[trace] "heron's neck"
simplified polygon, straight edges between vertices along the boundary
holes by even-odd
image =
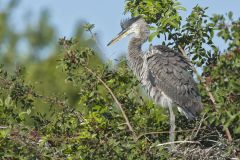
[[[148,39],[146,38],[142,38],[132,37],[129,42],[128,49],[128,55],[127,60],[128,58],[128,63],[130,67],[133,71],[136,76],[139,77],[141,73],[143,62],[142,53],[141,55],[142,51],[141,47],[143,43]]]
[[[141,47],[142,45],[146,40],[146,38],[142,38],[132,37],[129,42],[128,49],[128,53],[131,54],[140,54],[142,51]]]

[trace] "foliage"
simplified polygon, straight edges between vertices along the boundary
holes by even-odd
[[[37,26],[29,26],[24,34],[15,32],[13,28],[9,27],[9,9],[15,6],[13,2],[0,15],[0,25],[5,26],[4,31],[8,30],[6,35],[0,35],[1,46],[8,46],[6,52],[1,52],[1,58],[8,57],[9,61],[0,61],[4,64],[0,69],[0,159],[7,159],[137,159],[227,159],[239,156],[240,124],[239,108],[240,104],[240,86],[238,80],[240,76],[240,50],[239,45],[240,41],[240,20],[233,20],[231,12],[227,16],[215,15],[209,19],[205,13],[206,9],[196,6],[187,18],[185,25],[180,24],[182,19],[178,12],[184,9],[176,0],[126,0],[126,12],[130,11],[133,15],[141,14],[152,26],[153,33],[150,40],[157,36],[165,35],[167,45],[174,47],[175,49],[182,48],[187,52],[193,63],[200,67],[203,73],[200,79],[199,87],[205,109],[197,121],[189,121],[181,115],[177,116],[177,125],[176,141],[183,141],[187,140],[194,143],[179,143],[173,151],[168,150],[169,126],[167,111],[156,105],[143,94],[139,83],[127,66],[126,61],[123,57],[117,65],[103,64],[100,59],[94,45],[93,24],[80,25],[72,39],[61,38],[58,45],[55,38],[58,37],[44,11]],[[17,48],[16,43],[12,43],[18,34],[17,42],[25,38],[30,45],[28,57],[18,61],[26,66],[13,64],[16,55],[20,54],[17,49],[12,52],[11,48]],[[213,41],[213,37],[223,39],[228,45],[227,51],[219,51]],[[53,54],[44,60],[37,53],[43,48],[53,48]],[[117,103],[121,104],[134,130],[137,137],[130,131]],[[224,135],[228,128],[232,137],[232,142]],[[89,31],[93,39],[85,37],[84,30]],[[213,95],[214,101],[209,97],[209,93]]]
[[[225,42],[229,43],[227,50],[224,54],[217,56],[215,60],[211,60],[204,68],[203,76],[205,76],[206,82],[210,88],[216,100],[217,105],[218,109],[218,112],[214,113],[209,119],[210,124],[215,123],[213,124],[218,125],[223,124],[225,128],[229,127],[236,137],[235,138],[239,137],[240,131],[240,126],[239,128],[240,120],[240,114],[239,110],[240,102],[240,86],[239,82],[240,72],[240,58],[239,41],[240,33],[239,35],[240,29],[240,20],[234,21],[233,22],[232,15],[231,11],[228,15],[230,24],[226,24],[226,21],[224,17],[220,15],[215,15],[212,19],[215,25],[219,27],[218,32],[218,36],[222,38]]]

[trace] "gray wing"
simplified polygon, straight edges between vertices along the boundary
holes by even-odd
[[[147,59],[148,68],[151,79],[151,83],[155,88],[155,90],[159,90],[169,97],[177,106],[181,108],[181,109],[188,118],[192,118],[196,116],[196,112],[200,112],[203,108],[196,84],[190,72],[188,71],[191,66],[185,58],[177,52],[165,46],[153,46],[150,51],[149,55]]]

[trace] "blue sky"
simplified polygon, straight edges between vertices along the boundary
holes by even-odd
[[[54,25],[57,29],[60,38],[64,36],[70,37],[73,31],[75,25],[82,20],[95,24],[95,30],[98,34],[99,40],[99,46],[104,54],[109,59],[113,59],[117,57],[120,53],[126,52],[127,48],[127,39],[126,39],[111,47],[106,47],[106,44],[120,31],[120,27],[119,23],[125,16],[123,15],[124,7],[124,0],[70,0],[66,1],[54,0],[22,0],[17,10],[14,14],[13,19],[13,25],[17,26],[17,29],[21,29],[24,25],[23,19],[27,12],[30,13],[33,21],[37,19],[41,10],[44,9],[50,9],[50,19]],[[204,7],[209,7],[207,13],[210,15],[214,13],[220,14],[224,14],[229,11],[232,11],[236,17],[240,17],[240,0],[233,0],[229,1],[225,0],[180,0],[183,6],[187,8],[187,12],[181,12],[181,15],[185,17],[189,14],[194,6],[198,4]],[[160,43],[160,40],[155,40],[154,43]],[[223,46],[223,42],[219,42],[219,46]],[[9,0],[0,0],[3,3]]]

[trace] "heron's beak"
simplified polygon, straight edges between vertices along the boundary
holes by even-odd
[[[126,29],[122,31],[114,38],[106,45],[109,46],[119,41],[128,35],[130,31],[130,29]]]

